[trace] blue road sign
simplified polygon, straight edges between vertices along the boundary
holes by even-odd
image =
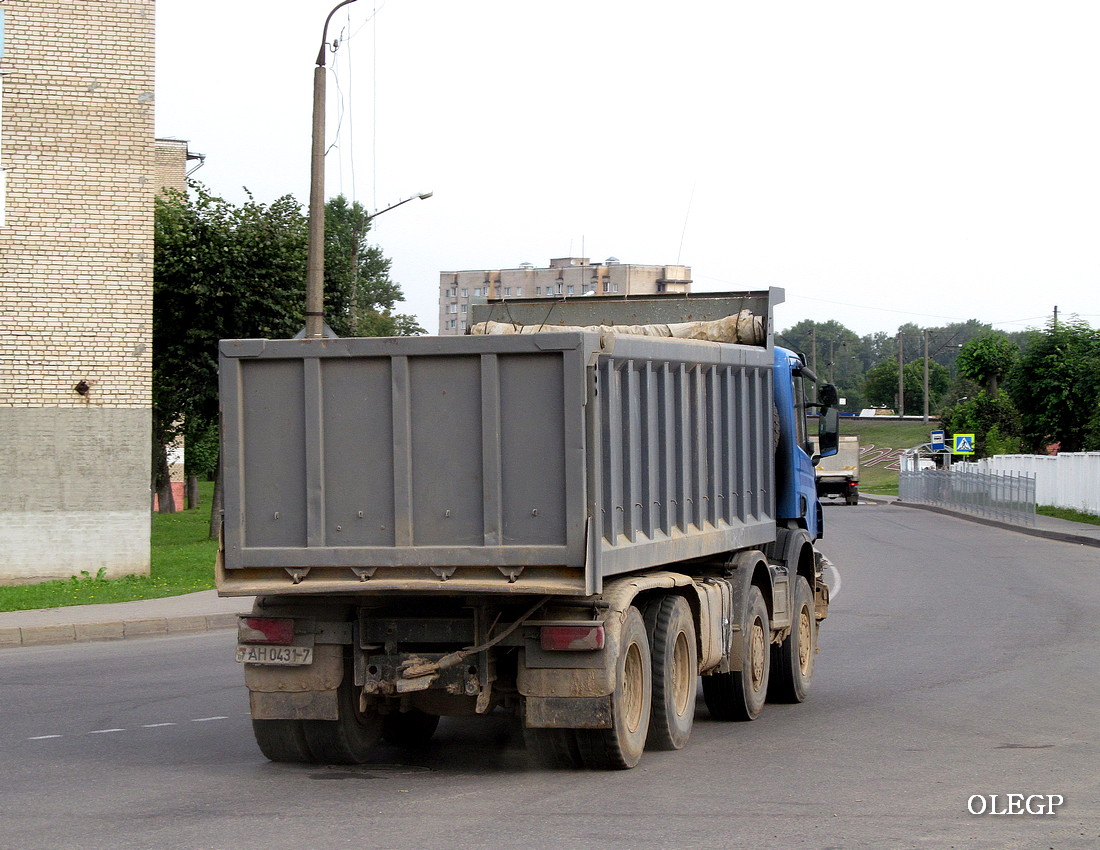
[[[930,446],[932,451],[936,451],[941,452],[946,450],[945,433],[943,430],[935,430],[931,432]]]
[[[975,434],[957,434],[953,436],[954,444],[952,451],[953,454],[968,455],[975,453]]]

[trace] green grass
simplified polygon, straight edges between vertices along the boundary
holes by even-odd
[[[1076,522],[1096,525],[1100,525],[1100,516],[1071,509],[1051,506],[1037,506],[1037,514]]]
[[[138,600],[174,596],[213,588],[217,542],[208,538],[213,483],[200,483],[200,507],[174,514],[153,513],[151,535],[151,574],[147,576],[127,576],[115,580],[84,574],[69,579],[12,587],[0,587],[0,612]]]
[[[874,463],[874,458],[884,451],[894,452],[898,450],[916,447],[929,441],[931,431],[939,426],[935,419],[927,423],[909,420],[892,420],[880,421],[868,419],[859,420],[842,418],[840,424],[841,434],[860,436],[861,451],[873,445],[875,450],[862,455],[860,490],[864,493],[884,495],[898,495],[898,470],[886,468],[894,461],[892,457],[884,462]]]

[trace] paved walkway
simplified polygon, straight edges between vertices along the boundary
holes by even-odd
[[[16,647],[126,638],[236,628],[238,613],[247,613],[252,607],[252,597],[219,598],[214,590],[180,596],[140,601],[12,612],[0,612],[0,650]],[[896,497],[863,496],[863,501],[892,504],[900,508],[922,509],[949,514],[972,521],[1069,543],[1100,547],[1100,527],[1037,515],[1035,527],[1024,527],[928,506],[899,502]]]
[[[128,602],[99,604],[0,613],[0,649],[14,647],[129,638],[133,637],[236,628],[238,613],[251,611],[252,597],[219,598],[214,589],[180,596]]]

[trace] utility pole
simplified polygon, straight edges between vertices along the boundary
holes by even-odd
[[[308,256],[305,315],[306,319],[305,338],[321,338],[323,334],[324,282],[324,179],[327,28],[332,17],[338,9],[356,0],[342,0],[329,13],[325,21],[321,44],[314,71],[311,161],[308,243]]]
[[[904,334],[900,330],[897,335],[898,339],[898,367],[899,371],[898,382],[898,413],[899,417],[904,416],[904,401],[903,342]]]
[[[929,422],[929,348],[928,329],[924,327],[923,331],[924,353],[923,388],[923,423]]]

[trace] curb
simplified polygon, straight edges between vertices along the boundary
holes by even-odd
[[[1095,547],[1100,547],[1100,538],[1039,528],[1028,527],[930,505],[905,502],[880,496],[879,499],[867,498],[876,504],[911,508],[946,515],[989,526],[1017,532],[1031,536],[1062,542]]]
[[[238,613],[220,613],[216,614],[136,619],[112,622],[0,627],[0,649],[126,639],[159,635],[193,633],[237,628]]]

